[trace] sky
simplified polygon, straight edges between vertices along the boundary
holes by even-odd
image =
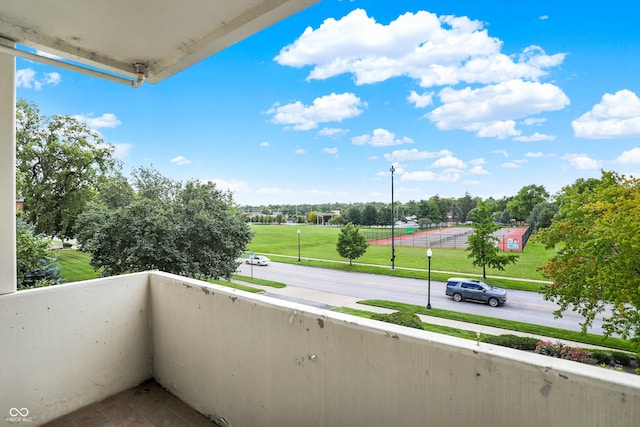
[[[145,84],[137,89],[17,58],[16,71],[17,95],[37,105],[43,115],[71,115],[98,132],[105,141],[114,145],[126,175],[139,166],[153,167],[172,180],[214,181],[219,188],[232,191],[237,204],[245,205],[391,202],[392,165],[395,202],[426,200],[433,196],[497,198],[515,195],[524,185],[542,185],[552,195],[579,178],[601,177],[601,169],[640,177],[640,3],[636,1],[567,1],[388,0],[324,0],[157,84]]]

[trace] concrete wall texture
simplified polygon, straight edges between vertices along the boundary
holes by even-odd
[[[582,364],[460,339],[349,316],[156,272],[79,283],[0,296],[0,424],[10,407],[26,407],[43,422],[130,387],[152,376],[163,386],[202,413],[231,426],[478,426],[637,426],[640,419],[640,377]]]

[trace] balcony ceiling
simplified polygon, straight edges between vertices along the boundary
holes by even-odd
[[[40,0],[19,1],[13,0],[0,0],[0,36],[16,43],[130,78],[137,76],[134,64],[143,64],[146,69],[146,81],[156,83],[237,42],[315,3],[320,0],[68,0],[62,1]]]

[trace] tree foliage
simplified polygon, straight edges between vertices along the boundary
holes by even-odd
[[[95,189],[100,178],[112,172],[117,167],[117,161],[111,156],[116,148],[103,142],[99,135],[74,118],[60,115],[49,117],[41,115],[37,107],[21,99],[17,102],[16,121],[16,173],[19,178],[17,191],[24,199],[29,222],[35,225],[37,234],[42,233],[52,236],[74,237],[74,227],[77,216],[84,208],[85,204],[93,197]]]
[[[468,257],[472,260],[472,264],[483,268],[483,278],[486,278],[486,266],[502,270],[506,265],[517,262],[517,255],[502,252],[498,246],[500,240],[493,234],[501,227],[494,222],[492,213],[487,205],[481,203],[472,210],[472,218],[474,231],[468,236],[468,246],[466,250],[469,252]]]
[[[615,173],[602,171],[602,179],[577,180],[573,185],[564,188],[558,199],[560,210],[551,226],[539,233],[539,239],[549,248],[558,246],[557,254],[542,268],[544,276],[553,280],[553,284],[545,288],[545,297],[558,303],[559,307],[555,314],[559,316],[568,309],[578,312],[584,317],[583,330],[590,326],[598,313],[609,312],[602,324],[606,334],[619,334],[625,337],[640,338],[640,260],[638,253],[640,242],[640,180],[636,178],[626,178]]]
[[[348,258],[352,266],[352,259],[357,259],[365,253],[368,246],[365,236],[359,233],[359,229],[349,222],[341,229],[336,248],[338,253],[341,257]]]
[[[520,190],[507,205],[510,213],[514,219],[521,221],[525,221],[529,216],[534,207],[538,204],[549,200],[549,195],[544,186],[534,185],[527,185]]]
[[[184,185],[167,179],[155,170],[141,168],[134,173],[133,188],[123,179],[114,179],[104,184],[113,191],[133,195],[128,201],[100,192],[100,197],[87,208],[78,218],[78,239],[83,250],[92,254],[91,265],[96,269],[103,268],[106,276],[154,269],[197,278],[227,278],[237,270],[237,259],[245,249],[252,235],[243,215],[234,204],[231,193],[219,191],[213,183],[188,182]]]
[[[33,226],[21,221],[16,221],[16,235],[17,287],[20,289],[30,288],[60,283],[61,281],[59,269],[55,263],[55,257],[48,249],[49,240],[43,236],[34,234],[35,230]]]

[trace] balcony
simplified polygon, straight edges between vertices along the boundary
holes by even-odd
[[[252,294],[160,272],[146,272],[0,295],[0,412],[0,423],[11,425],[10,408],[28,408],[31,425],[39,425],[133,387],[152,378],[165,389],[202,414],[229,426],[418,426],[431,425],[502,426],[525,425],[636,426],[640,416],[640,380],[637,376],[514,350],[345,315],[264,296]]]

